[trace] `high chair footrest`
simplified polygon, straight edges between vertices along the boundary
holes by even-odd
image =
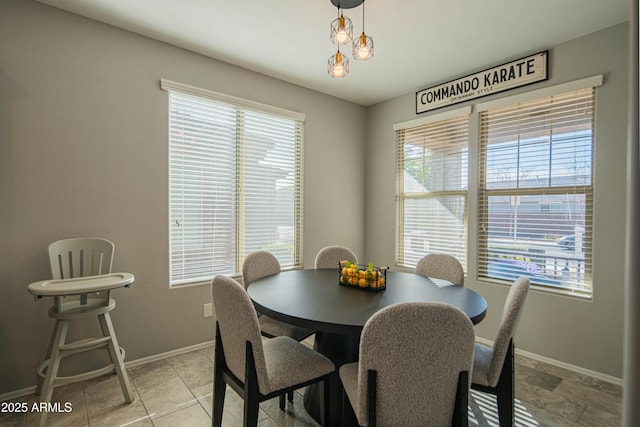
[[[109,373],[115,372],[114,362],[111,364],[99,369],[66,377],[57,377],[54,381],[55,386],[61,385],[92,378]],[[46,370],[50,362],[50,359],[45,359],[39,366],[37,370],[37,375],[44,379],[46,376]],[[125,350],[120,346],[119,351],[121,360],[124,361],[125,355]],[[74,353],[65,353],[61,358],[70,355]],[[66,380],[60,383],[61,379],[66,379],[68,378],[73,380]],[[87,374],[89,377],[84,378]]]
[[[64,385],[87,380],[91,379],[111,373],[115,373],[115,368],[113,363],[104,367],[91,371],[80,373],[75,375],[65,376],[59,376],[54,379],[53,383],[55,388]]]
[[[94,350],[99,348],[107,346],[111,339],[110,335],[105,337],[95,338],[89,338],[76,341],[60,346],[59,349],[62,353],[62,357],[81,352]]]

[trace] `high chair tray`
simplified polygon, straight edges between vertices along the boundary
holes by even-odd
[[[114,289],[130,285],[135,279],[133,274],[124,272],[93,276],[65,279],[53,279],[40,281],[32,283],[28,286],[28,291],[37,296],[54,296],[75,295],[102,291]]]

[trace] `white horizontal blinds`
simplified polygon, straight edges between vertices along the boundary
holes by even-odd
[[[301,222],[299,216],[301,209],[301,194],[302,144],[302,124],[293,120],[257,112],[245,111],[242,116],[243,122],[239,156],[244,167],[240,169],[240,177],[238,191],[244,220],[239,223],[242,230],[242,259],[249,253],[260,250],[267,250],[276,255],[283,269],[301,266],[299,243],[301,232]]]
[[[465,217],[468,181],[468,116],[462,116],[425,124],[410,128],[398,129],[396,133],[398,156],[397,192],[398,196],[397,265],[414,268],[418,260],[428,253],[445,253],[453,255],[465,265],[466,243]]]
[[[480,117],[481,134],[479,210],[480,218],[478,268],[480,277],[509,280],[525,274],[535,283],[585,295],[591,294],[592,178],[594,103],[594,88],[587,88],[481,112]]]
[[[255,250],[271,250],[285,267],[299,265],[300,255],[300,225],[302,122],[252,110],[200,96],[169,90],[170,172],[170,279],[172,285],[208,280],[216,274],[238,275],[245,254]]]
[[[236,176],[235,172],[236,158],[236,114],[233,108],[198,97],[169,91],[170,173],[170,278],[172,285],[210,279],[215,273],[228,274],[235,272],[235,259],[233,255],[236,242],[235,218],[236,214]]]

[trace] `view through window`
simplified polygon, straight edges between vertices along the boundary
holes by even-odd
[[[592,201],[592,177],[594,102],[594,88],[588,88],[481,112],[480,117],[480,181],[478,269],[480,277],[511,280],[525,274],[535,283],[587,295],[591,293]]]

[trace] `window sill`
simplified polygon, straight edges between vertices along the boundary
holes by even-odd
[[[564,288],[558,288],[537,284],[532,282],[530,289],[533,290],[549,294],[568,297],[586,301],[592,301],[593,299],[592,291],[587,294],[586,291],[579,291],[574,289]],[[485,285],[512,286],[513,281],[487,278],[483,277],[478,277],[475,282]]]

